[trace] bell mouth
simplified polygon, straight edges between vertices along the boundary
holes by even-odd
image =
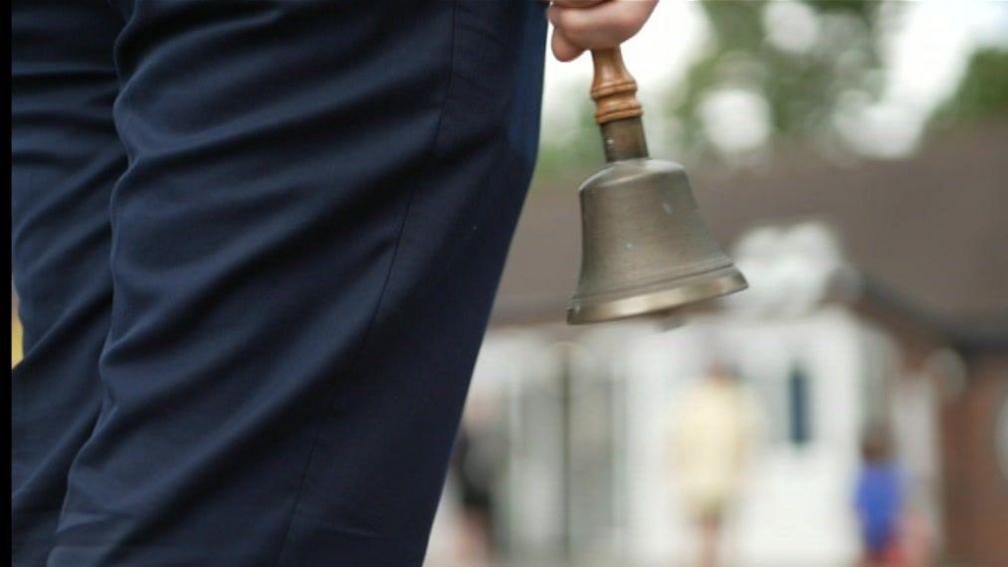
[[[706,272],[672,279],[648,286],[645,290],[635,289],[628,290],[615,294],[609,293],[590,296],[574,296],[568,306],[567,315],[568,324],[577,325],[621,319],[671,310],[686,305],[726,295],[746,289],[748,285],[743,275],[734,266],[730,265]]]

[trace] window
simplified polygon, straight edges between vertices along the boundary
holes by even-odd
[[[787,381],[788,417],[788,439],[794,446],[799,447],[806,445],[811,441],[811,410],[809,389],[810,385],[809,380],[803,368],[796,363],[791,368]]]

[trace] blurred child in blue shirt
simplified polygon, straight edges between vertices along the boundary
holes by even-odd
[[[892,459],[888,437],[883,431],[871,431],[865,438],[862,445],[863,465],[856,486],[855,506],[861,526],[861,534],[865,551],[866,565],[899,565],[898,551],[899,537],[899,527],[902,517],[903,498],[902,479],[898,464]]]

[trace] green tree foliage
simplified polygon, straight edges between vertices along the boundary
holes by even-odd
[[[838,105],[851,95],[867,101],[878,95],[884,78],[877,47],[879,3],[853,0],[802,3],[802,22],[789,22],[787,18],[767,17],[773,3],[764,1],[731,2],[707,0],[702,5],[710,25],[710,40],[705,52],[691,67],[677,89],[673,91],[672,114],[678,124],[677,144],[688,154],[700,158],[718,154],[704,129],[702,106],[709,94],[722,90],[740,90],[757,95],[765,101],[768,112],[770,144],[790,138],[828,140],[834,136],[831,118]],[[772,34],[789,34],[788,26],[799,24],[810,39],[806,44],[788,48],[772,41]],[[772,31],[771,26],[784,26]]]
[[[668,116],[648,115],[646,126],[664,118],[671,127],[660,130],[671,133],[675,155],[667,156],[688,164],[727,156],[711,138],[716,132],[707,126],[713,95],[726,92],[744,92],[760,101],[766,115],[766,136],[758,151],[793,145],[812,145],[832,152],[848,150],[853,142],[839,133],[837,125],[878,101],[886,81],[886,68],[879,51],[882,38],[896,29],[907,5],[896,1],[824,0],[789,3],[760,0],[704,0],[700,3],[708,25],[708,40],[683,77],[669,88]],[[1008,115],[1008,50],[986,49],[975,53],[955,94],[932,115],[931,132],[955,123]],[[545,132],[537,173],[540,177],[553,178],[592,169],[602,161],[602,148],[592,119],[593,105],[579,90],[570,96],[583,120],[570,132]],[[725,116],[728,126],[745,116]]]
[[[976,121],[994,117],[1008,117],[1008,50],[990,49],[982,49],[973,54],[959,86],[950,99],[940,106],[933,116],[931,122],[931,130],[944,129],[955,123]]]

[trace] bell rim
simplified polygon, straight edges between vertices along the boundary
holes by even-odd
[[[719,297],[747,289],[748,284],[744,276],[732,265],[726,269],[722,268],[726,273],[699,281],[692,281],[669,288],[648,293],[600,301],[585,301],[578,297],[573,298],[567,310],[567,323],[573,325],[595,323],[628,318],[668,310],[685,305]]]

